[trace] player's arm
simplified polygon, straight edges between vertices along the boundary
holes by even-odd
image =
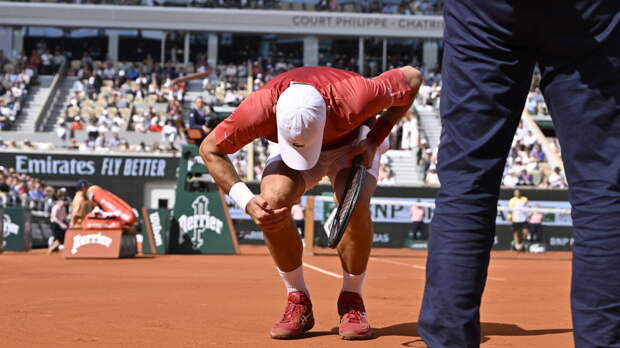
[[[182,77],[179,77],[171,81],[171,84],[174,85],[197,79],[202,79],[209,76],[211,72],[205,71],[201,72],[189,74]]]
[[[372,167],[372,162],[377,148],[387,137],[390,133],[392,129],[408,112],[423,81],[422,74],[416,69],[409,66],[398,68],[403,74],[405,84],[408,88],[408,95],[401,99],[402,101],[395,105],[389,107],[380,115],[375,124],[368,134],[366,140],[362,141],[354,152],[362,155],[364,165],[368,168]]]
[[[203,141],[200,147],[200,154],[204,162],[208,168],[211,175],[220,188],[225,192],[230,192],[230,190],[234,184],[241,182],[241,180],[227,154],[218,148],[216,139],[215,132],[211,132]]]
[[[274,209],[259,195],[255,196],[241,179],[228,156],[228,152],[222,149],[217,145],[216,130],[208,135],[202,143],[200,147],[200,154],[211,175],[222,190],[228,194],[244,211],[250,215],[255,223],[260,227],[264,229],[276,226],[280,224],[290,217],[290,212],[288,207],[283,207],[278,209]]]

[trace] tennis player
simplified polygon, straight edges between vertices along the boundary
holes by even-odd
[[[422,81],[421,74],[411,66],[390,70],[370,80],[355,73],[327,67],[301,67],[281,74],[253,93],[202,142],[200,150],[201,155],[215,181],[264,231],[267,245],[288,292],[288,303],[282,316],[273,326],[270,333],[272,338],[285,339],[298,337],[313,327],[314,323],[310,293],[305,284],[302,265],[302,244],[289,210],[304,192],[318,184],[324,176],[328,176],[336,193],[342,193],[355,155],[362,155],[364,164],[371,175],[367,175],[349,225],[338,247],[338,251],[343,269],[343,285],[338,300],[338,310],[341,320],[338,333],[345,339],[367,339],[372,335],[362,298],[362,286],[372,243],[372,226],[369,205],[370,199],[375,190],[380,154],[387,150],[387,138],[392,128],[408,111]],[[249,142],[261,137],[278,143],[279,153],[271,153],[262,177],[260,194],[255,196],[240,179],[227,155],[236,152]],[[201,77],[200,72],[174,81],[179,82]],[[376,115],[383,110],[381,116],[376,120]]]

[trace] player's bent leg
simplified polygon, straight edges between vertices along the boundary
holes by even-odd
[[[358,203],[353,211],[348,225],[344,235],[338,246],[338,251],[343,269],[343,287],[338,299],[337,307],[340,318],[339,333],[343,339],[352,340],[367,339],[372,337],[372,330],[368,320],[362,296],[362,287],[371,248],[373,231],[370,210],[370,200],[376,188],[376,179],[371,175],[366,175]],[[339,202],[351,168],[341,170],[337,175],[334,184],[334,191]]]
[[[351,215],[351,218],[342,239],[337,248],[344,270],[352,274],[360,274],[365,271],[372,246],[373,232],[373,228],[370,211],[370,201],[376,189],[376,179],[371,175],[366,175],[364,181],[357,204]],[[340,196],[344,190],[345,185],[351,168],[347,168],[340,171],[336,177],[334,185],[334,191],[336,194],[336,200],[340,202]]]
[[[303,193],[305,189],[304,179],[299,172],[288,167],[281,161],[276,161],[269,164],[264,171],[261,183],[261,195],[273,209],[285,207],[291,207]],[[301,265],[302,245],[293,220],[292,216],[283,223],[268,229],[264,230],[265,238],[267,246],[275,262],[279,269],[286,272],[294,270]]]
[[[287,303],[283,314],[270,330],[270,337],[277,339],[290,339],[297,338],[314,326],[314,320],[312,306],[303,276],[302,255],[302,245],[292,217],[275,227],[264,229],[265,239],[269,250],[278,268],[279,273],[287,289]],[[305,189],[305,183],[300,173],[289,168],[282,161],[276,161],[269,164],[265,169],[261,183],[261,195],[273,209],[284,207],[291,207],[303,193]]]

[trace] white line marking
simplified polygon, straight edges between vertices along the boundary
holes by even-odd
[[[337,278],[341,279],[343,278],[342,275],[331,272],[313,265],[307,263],[303,263],[303,266],[311,269],[324,274]]]
[[[381,262],[389,264],[399,265],[413,268],[422,270],[426,270],[426,266],[423,266],[396,261],[392,260],[375,258],[376,257],[370,257],[370,260],[375,261]],[[505,279],[503,278],[499,278],[487,276],[488,281],[489,280],[498,281],[505,281]]]
[[[373,257],[370,257],[370,260],[386,263],[391,264],[404,266],[422,270],[425,270],[426,268],[427,267],[423,266],[412,264],[405,263],[397,261],[389,260],[385,259],[381,259]]]
[[[498,278],[487,276],[487,280],[501,281],[505,281],[505,279],[503,278]]]

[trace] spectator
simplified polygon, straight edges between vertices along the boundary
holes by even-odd
[[[32,200],[39,201],[43,201],[45,197],[44,192],[43,194],[42,188],[40,182],[35,180],[35,181],[28,185],[29,187],[28,195]]]
[[[381,163],[379,169],[377,179],[377,184],[380,185],[394,185],[395,183],[395,179],[393,174],[390,168],[387,164]]]
[[[97,126],[97,122],[96,118],[91,118],[87,127],[86,126],[87,137],[88,135],[88,140],[93,141],[95,141],[99,135],[99,127]]]
[[[209,127],[209,122],[210,120],[205,112],[205,107],[203,99],[199,96],[195,101],[192,109],[190,113],[189,122],[190,128],[195,129],[201,130],[204,138],[211,132],[212,128]]]
[[[505,176],[504,177],[502,183],[503,186],[510,187],[515,187],[518,185],[519,181],[519,179],[517,175],[512,171],[511,171]]]
[[[41,55],[41,62],[39,70],[40,70],[40,74],[44,75],[48,75],[52,73],[53,73],[53,61],[54,57],[47,48]]]
[[[72,91],[77,92],[75,93],[80,93],[85,91],[85,88],[83,82],[80,80],[82,79],[76,79],[72,87]],[[76,94],[78,95],[80,94]]]
[[[406,150],[410,150],[418,146],[419,140],[418,126],[417,117],[410,112],[401,124],[402,132],[401,149]]]
[[[77,191],[72,201],[72,206],[71,210],[72,214],[70,222],[69,227],[81,227],[84,218],[92,208],[96,207],[96,203],[95,203],[87,199],[87,192],[90,185],[86,180],[81,179],[76,182],[75,187]]]
[[[519,189],[513,191],[513,197],[509,200],[508,205],[509,211],[508,218],[512,223],[513,238],[512,247],[514,251],[525,251],[524,241],[527,240],[528,231],[525,225],[528,217],[528,213],[522,209],[527,208],[528,202],[527,197],[523,196]]]
[[[300,200],[299,199],[291,208],[291,212],[295,225],[297,228],[301,237],[302,241],[305,246],[305,242],[303,242],[305,234],[304,235],[305,223],[305,207],[302,205]]]
[[[528,228],[530,237],[532,242],[543,242],[543,233],[542,224],[544,217],[543,212],[535,211],[530,214],[528,221]],[[540,208],[540,204],[537,204],[533,207]]]
[[[413,239],[422,240],[427,240],[424,223],[425,213],[425,209],[418,204],[413,204],[410,209],[410,217],[412,224],[412,235]],[[420,200],[417,200],[417,203],[420,203]]]
[[[533,184],[533,177],[532,175],[528,173],[526,169],[522,169],[518,177],[517,187],[518,186],[532,186]]]
[[[7,130],[15,119],[15,113],[9,108],[5,105],[3,100],[1,98],[0,101],[0,130]]]
[[[172,145],[175,141],[178,135],[178,131],[175,125],[173,120],[169,119],[168,119],[165,124],[162,130],[162,133],[163,141],[168,143]]]
[[[436,169],[435,168],[431,168],[426,175],[425,182],[429,185],[440,185],[440,184]]]
[[[566,181],[563,175],[562,174],[560,167],[555,167],[553,172],[549,177],[549,187],[554,188],[566,188],[567,186]]]
[[[47,253],[50,254],[58,250],[59,247],[64,244],[64,239],[65,233],[68,228],[68,219],[67,208],[69,200],[68,197],[62,197],[57,200],[51,210],[50,219],[52,232],[53,234],[54,240],[48,249]]]
[[[53,66],[54,72],[57,72],[60,68],[60,67],[65,60],[66,59],[59,51],[55,51],[53,59]]]

